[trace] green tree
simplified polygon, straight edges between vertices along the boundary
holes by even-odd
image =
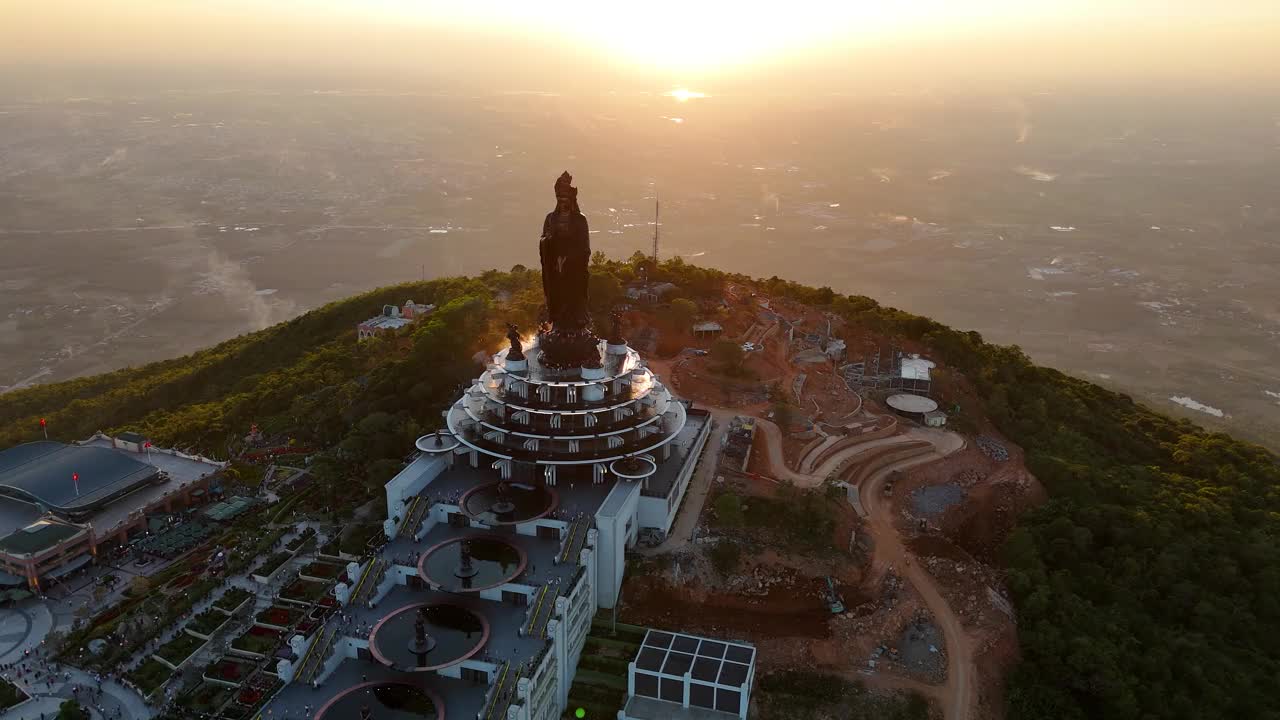
[[[710,349],[710,357],[719,367],[721,371],[732,375],[736,375],[742,372],[745,359],[745,354],[740,345],[730,340],[717,340]]]
[[[589,297],[592,308],[598,312],[610,309],[619,302],[623,295],[622,285],[616,277],[609,272],[592,270],[588,278],[588,285]]]
[[[691,300],[684,298],[678,298],[670,301],[669,313],[669,317],[672,323],[680,330],[688,330],[698,313],[698,306]]]

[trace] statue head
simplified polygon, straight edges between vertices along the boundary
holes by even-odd
[[[578,189],[572,186],[572,176],[566,171],[560,175],[555,184],[555,193],[557,200],[557,211],[579,213],[577,198]]]

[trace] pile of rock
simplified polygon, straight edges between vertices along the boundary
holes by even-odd
[[[956,484],[963,488],[969,488],[987,479],[987,474],[975,469],[968,468],[955,473],[952,477],[951,482]]]
[[[1009,460],[1009,453],[1005,446],[998,441],[988,436],[979,436],[976,440],[977,447],[988,457],[998,462],[1003,462]]]

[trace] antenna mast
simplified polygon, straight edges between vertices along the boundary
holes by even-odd
[[[656,191],[655,193],[655,219],[653,243],[652,257],[652,261],[655,266],[658,264],[659,250],[660,206]]]

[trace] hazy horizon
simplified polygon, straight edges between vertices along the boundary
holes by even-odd
[[[0,291],[0,389],[86,374],[181,354],[371,287],[534,261],[533,236],[555,175],[568,167],[579,179],[595,246],[618,258],[647,247],[653,189],[664,198],[664,252],[733,271],[832,286],[1024,347],[1035,359],[1256,440],[1273,441],[1280,426],[1280,308],[1274,288],[1280,287],[1280,92],[1280,2],[1233,2],[1202,9],[1171,2],[944,2],[737,4],[729,15],[710,3],[664,1],[638,9],[573,1],[551,7],[489,1],[464,5],[398,0],[279,0],[263,10],[244,0],[67,2],[0,10]]]
[[[80,81],[79,85],[149,83],[165,77],[206,88],[268,82],[325,87],[427,87],[481,91],[526,90],[591,93],[697,85],[709,92],[767,94],[896,90],[925,87],[983,91],[1056,87],[1132,88],[1151,83],[1154,91],[1195,88],[1247,91],[1280,78],[1280,4],[1251,0],[1220,3],[1208,8],[1148,0],[1114,3],[1062,0],[1028,3],[999,0],[961,4],[919,0],[893,4],[853,2],[744,3],[725,13],[717,3],[660,2],[629,10],[606,3],[562,2],[553,6],[510,2],[447,3],[398,0],[278,0],[267,7],[242,0],[202,3],[179,0],[125,0],[112,3],[67,0],[3,11],[0,24],[0,64],[25,70],[9,78],[11,84]]]

